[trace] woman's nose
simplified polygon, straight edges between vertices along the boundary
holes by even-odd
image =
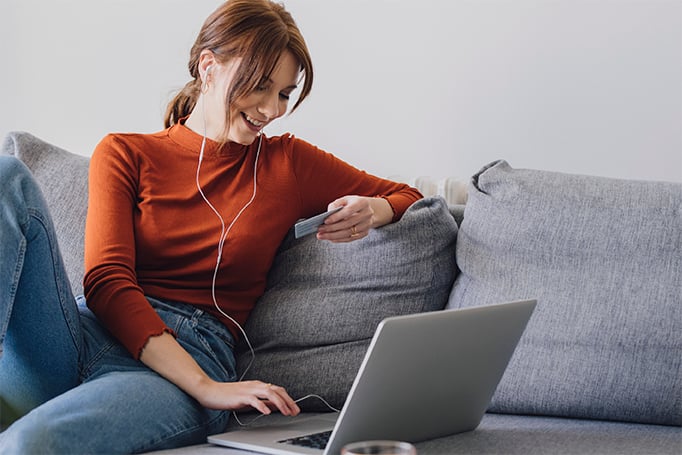
[[[259,105],[258,110],[260,113],[267,116],[269,120],[279,117],[280,112],[279,103],[279,98],[278,94],[267,95],[263,96]]]

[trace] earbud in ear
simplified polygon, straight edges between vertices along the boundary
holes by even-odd
[[[204,94],[208,91],[208,80],[212,69],[212,65],[210,65],[206,68],[206,72],[203,78],[203,80],[201,84],[201,93]]]

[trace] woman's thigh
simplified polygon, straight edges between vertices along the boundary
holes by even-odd
[[[16,422],[0,435],[0,445],[5,453],[32,453],[36,451],[56,453],[135,453],[177,447],[205,442],[208,435],[224,431],[230,412],[206,409],[190,396],[131,356],[100,324],[81,298],[79,306],[84,342],[83,384],[47,402]],[[169,327],[176,332],[178,340],[213,379],[220,381],[235,381],[235,370],[232,338],[227,329],[214,318],[188,305],[161,302],[150,299],[156,310]]]
[[[171,383],[151,371],[140,370],[106,373],[67,392],[35,409],[0,435],[0,445],[5,453],[135,453],[176,447],[204,442],[208,434],[219,432],[225,427],[229,414],[225,411],[207,410]]]

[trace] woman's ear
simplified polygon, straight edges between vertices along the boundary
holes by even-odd
[[[200,77],[202,81],[202,85],[205,85],[209,83],[212,71],[214,70],[217,63],[215,56],[210,50],[205,50],[200,53],[198,68]]]

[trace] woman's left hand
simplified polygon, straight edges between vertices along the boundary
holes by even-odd
[[[366,237],[371,229],[389,223],[393,217],[393,211],[388,201],[382,198],[357,196],[346,196],[336,200],[329,204],[328,209],[343,207],[340,211],[329,216],[318,229],[317,238],[321,240],[327,240],[337,243],[351,242]]]

